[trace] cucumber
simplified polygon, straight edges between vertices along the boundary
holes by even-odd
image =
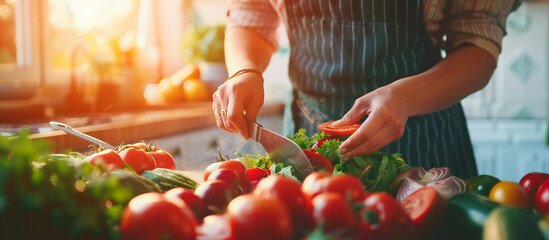
[[[178,171],[164,168],[156,168],[156,169],[144,171],[141,176],[142,176],[156,183],[160,187],[162,191],[167,191],[173,188],[182,187],[194,190],[197,187],[198,183],[194,180]]]

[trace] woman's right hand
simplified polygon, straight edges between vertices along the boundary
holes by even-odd
[[[216,123],[219,128],[232,133],[238,133],[246,140],[250,138],[244,114],[249,120],[256,121],[257,115],[264,102],[264,98],[263,77],[257,72],[244,72],[229,79],[225,82],[214,92],[212,108],[216,119]]]

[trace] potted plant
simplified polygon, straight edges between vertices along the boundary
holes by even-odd
[[[186,31],[183,37],[183,58],[187,64],[198,64],[200,71],[200,76],[201,80],[206,82],[214,89],[226,80],[227,76],[227,70],[225,65],[224,50],[224,39],[225,25],[213,25],[211,26],[195,26]]]

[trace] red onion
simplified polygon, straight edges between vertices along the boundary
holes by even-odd
[[[403,201],[406,197],[424,186],[416,181],[409,178],[405,178],[403,182],[399,189],[399,190],[396,196],[396,200],[399,202]]]
[[[447,199],[455,195],[456,194],[464,192],[466,188],[465,182],[459,178],[458,178],[454,176],[450,176],[450,177],[437,181],[429,183],[426,186],[432,187],[443,197]]]
[[[449,168],[447,167],[443,167],[441,168],[433,168],[426,172],[424,176],[418,182],[424,185],[425,185],[429,183],[444,179],[450,176],[451,172]]]

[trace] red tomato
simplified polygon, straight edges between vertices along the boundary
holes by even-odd
[[[353,134],[361,125],[361,123],[356,123],[351,125],[341,126],[335,126],[331,124],[336,121],[334,120],[335,121],[331,121],[323,123],[318,126],[319,130],[327,134],[334,136],[344,136]]]
[[[311,148],[311,151],[316,152],[316,149],[320,148],[326,141],[335,140],[339,139],[335,137],[326,137],[324,138],[323,138],[314,143]]]
[[[238,195],[238,190],[232,185],[227,182],[220,180],[211,180],[205,182],[201,184],[196,188],[194,192],[198,197],[202,199],[206,207],[206,215],[218,213],[222,213],[226,208],[228,203],[234,198]]]
[[[541,184],[538,189],[535,196],[534,200],[535,208],[537,212],[543,215],[548,215],[549,213],[549,180],[547,180]]]
[[[412,222],[402,206],[389,194],[381,192],[378,192],[369,194],[363,202],[364,206],[360,211],[360,219],[362,219],[362,225],[359,238],[358,239],[394,240],[395,239],[411,239],[414,237],[410,234],[412,229]]]
[[[205,182],[207,180],[209,175],[215,170],[220,168],[223,169],[228,169],[234,172],[237,176],[238,177],[240,186],[244,188],[247,184],[246,183],[246,169],[244,165],[240,162],[236,160],[228,160],[226,161],[218,162],[210,164],[206,169],[204,173],[204,178]]]
[[[144,142],[140,142],[136,143],[129,145],[131,146],[137,147],[145,151],[148,151],[146,150],[150,147]]]
[[[193,190],[181,187],[173,188],[163,194],[168,198],[177,198],[183,200],[188,207],[192,210],[197,220],[201,221],[204,216],[206,212],[206,208],[204,203],[201,198],[194,194]]]
[[[239,192],[243,191],[241,186],[238,178],[234,172],[228,169],[224,169],[220,168],[215,170],[209,175],[207,180],[219,180],[224,181],[236,187]]]
[[[426,237],[438,227],[443,220],[447,204],[445,199],[432,187],[423,187],[408,196],[400,203],[413,222],[414,228],[413,228],[415,239],[423,239]]]
[[[293,224],[289,213],[281,201],[276,198],[266,198],[251,194],[244,194],[231,201],[227,207],[227,211],[234,239],[246,239],[279,240],[292,239],[294,233]]]
[[[182,200],[175,198],[168,198],[160,193],[145,193],[133,198],[128,204],[121,217],[120,230],[123,239],[147,240],[154,239],[196,239],[195,227],[198,225],[191,211]]]
[[[149,155],[153,157],[158,168],[163,168],[175,170],[176,169],[176,165],[173,157],[167,152],[157,147],[156,146],[156,150],[147,152]]]
[[[302,186],[302,190],[306,197],[306,198],[310,200],[321,193],[326,192],[335,192],[340,194],[345,197],[350,197],[352,203],[354,203],[362,201],[366,195],[366,192],[362,184],[359,179],[353,176],[349,175],[339,175],[333,176],[323,172],[315,172],[308,175],[303,182]]]
[[[514,182],[506,181],[501,181],[492,187],[489,195],[489,199],[493,201],[501,204],[513,206],[523,208],[529,210],[532,208],[532,201],[529,196],[525,189],[518,184]]]
[[[288,210],[297,229],[310,230],[313,228],[313,221],[309,212],[308,211],[311,206],[307,206],[306,200],[304,195],[301,191],[301,184],[283,175],[272,175],[261,180],[255,189],[253,194],[267,198],[278,198]]]
[[[204,181],[208,181],[207,180],[209,176],[213,171],[217,170],[222,163],[223,162],[216,162],[207,166],[204,172],[203,179]]]
[[[545,173],[537,172],[532,172],[527,174],[522,177],[519,183],[519,185],[523,187],[530,196],[533,200],[539,187],[542,183],[549,179],[549,174]]]
[[[315,171],[324,171],[327,173],[332,174],[334,169],[332,164],[329,159],[311,150],[305,150],[307,149],[303,150],[303,151],[311,163]]]
[[[96,153],[95,153],[85,158],[84,161],[88,162],[92,165],[96,165],[102,163],[106,165],[106,170],[111,171],[117,169],[124,169],[124,163],[122,159],[118,153],[113,150],[109,149],[107,149],[100,152]]]
[[[312,214],[317,227],[323,227],[323,232],[328,235],[333,234],[339,238],[346,239],[356,235],[359,225],[359,221],[352,211],[351,208],[342,195],[331,192],[326,192],[320,194],[313,198],[312,202],[313,210]]]
[[[223,240],[233,240],[228,214],[216,214],[210,215],[205,217],[203,223],[197,229],[198,235],[199,235],[198,239]]]
[[[156,168],[156,164],[153,158],[149,154],[142,150],[134,148],[127,148],[122,150],[119,154],[123,161],[131,167],[132,167],[134,171],[138,174],[142,174],[145,170],[152,170]]]

